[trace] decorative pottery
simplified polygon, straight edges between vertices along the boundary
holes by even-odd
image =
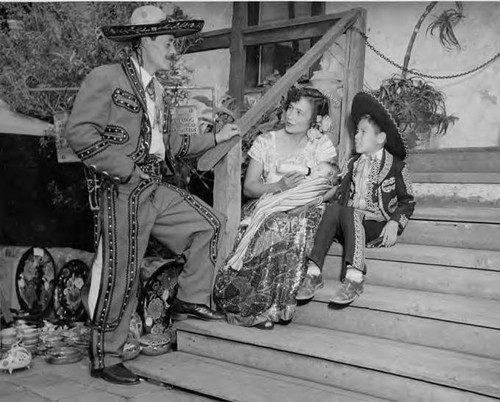
[[[141,346],[138,340],[134,339],[129,339],[126,343],[123,349],[122,356],[123,360],[131,360],[136,358],[141,352]]]
[[[153,356],[160,355],[165,353],[169,351],[171,346],[171,339],[170,335],[166,334],[147,334],[140,338],[141,352],[146,355]]]
[[[81,290],[87,280],[89,273],[89,267],[82,261],[75,259],[68,262],[62,267],[57,276],[54,292],[54,310],[57,317],[62,320],[67,321],[74,321],[83,320],[85,316],[85,312],[81,297]]]
[[[138,310],[144,326],[144,333],[159,334],[164,333],[171,326],[171,301],[175,293],[175,288],[177,284],[177,278],[182,268],[182,264],[177,261],[171,261],[161,266],[153,272],[153,274],[146,280],[139,299],[139,306]]]
[[[0,370],[8,370],[10,374],[15,370],[28,367],[31,364],[32,358],[31,352],[17,343],[7,352],[6,357],[0,360]]]
[[[16,272],[16,293],[22,310],[33,316],[37,316],[44,315],[50,307],[54,289],[55,269],[55,264],[53,259],[49,252],[43,248],[32,247],[23,254],[18,265]]]
[[[134,312],[131,318],[131,320],[129,326],[129,334],[132,334],[132,337],[137,340],[142,336],[143,329],[143,325],[142,320],[138,313]]]
[[[65,346],[61,347],[50,349],[46,352],[45,360],[51,364],[68,364],[77,362],[82,359],[83,355],[82,355],[81,351],[73,347]]]

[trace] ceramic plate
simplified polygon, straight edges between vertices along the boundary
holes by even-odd
[[[62,267],[57,276],[56,281],[54,295],[54,308],[56,316],[61,320],[74,321],[83,321],[85,314],[84,307],[81,298],[81,290],[87,279],[89,274],[89,268],[84,262],[75,259],[68,262]]]
[[[55,265],[53,258],[47,250],[43,248],[38,248],[34,247],[26,251],[21,258],[16,271],[16,292],[21,308],[30,314],[36,316],[45,314],[50,307],[54,289]]]
[[[182,269],[182,265],[173,261],[163,265],[155,271],[147,281],[142,290],[139,302],[139,313],[142,319],[144,332],[147,333],[157,334],[164,333],[170,325],[170,315],[171,311],[170,304],[173,298],[178,275]]]

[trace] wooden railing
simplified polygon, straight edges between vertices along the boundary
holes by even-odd
[[[366,14],[365,9],[354,9],[342,14],[342,18],[331,27],[315,45],[265,93],[261,99],[236,122],[243,136],[257,123],[264,113],[277,103],[280,99],[305,71],[309,69],[332,45],[342,34],[346,33],[346,62],[344,80],[344,87],[341,114],[340,141],[337,145],[339,156],[339,163],[343,163],[350,154],[352,147],[351,133],[352,129],[349,115],[349,111],[353,96],[362,89],[363,80],[365,48],[364,43],[358,31],[350,29],[353,25],[365,32]],[[226,225],[225,242],[222,246],[221,254],[224,258],[230,250],[234,241],[240,219],[241,201],[241,137],[236,137],[226,142],[220,144],[207,152],[199,159],[198,168],[203,171],[215,169],[214,207],[225,214],[228,220]],[[236,14],[233,18],[233,24],[242,22],[234,20],[238,18]]]

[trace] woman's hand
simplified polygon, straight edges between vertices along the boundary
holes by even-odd
[[[240,130],[238,126],[236,124],[230,123],[231,124],[226,124],[219,132],[215,134],[215,136],[217,144],[228,140],[237,135],[240,135]]]
[[[281,191],[285,191],[287,190],[295,187],[303,181],[305,177],[304,175],[298,172],[290,172],[283,176],[279,182],[278,183],[279,187]]]

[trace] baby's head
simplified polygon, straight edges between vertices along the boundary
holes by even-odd
[[[320,177],[324,178],[329,179],[331,184],[335,186],[338,182],[338,178],[340,173],[340,170],[337,165],[332,163],[326,162],[322,162],[311,168],[311,172],[308,178],[312,179]]]

